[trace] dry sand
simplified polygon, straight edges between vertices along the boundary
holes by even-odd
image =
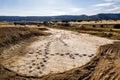
[[[47,32],[51,32],[53,34],[49,36],[41,39],[41,37],[38,37],[38,40],[34,41],[36,42],[29,43],[31,44],[23,49],[19,49],[21,48],[19,44],[15,45],[10,48],[3,51],[6,54],[5,56],[4,54],[3,57],[10,57],[2,62],[3,65],[9,69],[14,71],[18,73],[19,74],[29,76],[41,76],[46,75],[50,73],[57,73],[66,71],[84,65],[90,61],[96,54],[95,54],[99,46],[113,42],[113,40],[111,40],[104,38],[94,36],[87,34],[73,32],[69,31],[53,29],[48,29],[50,30]],[[16,53],[21,54],[19,53],[24,53],[24,55],[17,55],[12,57],[6,56],[8,53],[9,54]]]

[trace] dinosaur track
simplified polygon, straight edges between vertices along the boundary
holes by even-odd
[[[8,60],[2,61],[3,63],[1,64],[13,71],[18,73],[19,74],[27,76],[36,76],[34,77],[46,75],[50,73],[57,73],[66,71],[74,68],[79,67],[85,64],[91,60],[95,55],[97,48],[101,45],[109,43],[112,43],[112,41],[107,39],[102,38],[88,35],[89,34],[80,34],[80,35],[73,32],[63,30],[49,29],[49,33],[50,32],[53,34],[49,36],[44,38],[45,39],[41,39],[41,37],[38,37],[38,40],[34,42],[30,43],[30,45],[25,47],[21,48],[16,48],[15,46],[11,47],[14,48],[12,52],[11,49],[12,48],[3,51],[4,52],[7,54],[5,55],[0,56],[2,57],[6,57],[6,55],[15,52],[15,57],[8,58]],[[18,52],[18,54],[21,49],[21,52],[26,53],[22,56],[17,55],[17,51]],[[23,48],[25,49],[26,50],[24,52]]]

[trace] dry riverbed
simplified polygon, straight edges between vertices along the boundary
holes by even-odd
[[[1,58],[2,56],[2,60],[1,64],[5,66],[7,68],[21,75],[30,76],[34,76],[36,77],[54,73],[58,73],[70,70],[71,69],[79,67],[86,64],[87,63],[96,55],[96,52],[99,47],[99,46],[111,43],[113,43],[113,40],[110,40],[105,38],[97,37],[92,35],[80,33],[73,32],[64,30],[50,29],[46,32],[48,32],[52,33],[52,35],[45,37],[37,37],[37,40],[33,42],[29,43],[29,45],[25,46],[24,45],[28,44],[27,41],[23,42],[22,42],[4,50],[3,52],[4,54],[0,56]]]

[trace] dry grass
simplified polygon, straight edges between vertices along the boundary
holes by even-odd
[[[23,39],[28,38],[32,36],[38,36],[45,35],[49,35],[49,33],[44,32],[38,28],[34,28],[24,27],[1,27],[0,30],[0,47],[7,45],[11,43],[14,43]]]
[[[10,25],[14,23],[8,22],[0,22],[0,25]]]
[[[107,27],[109,28],[91,28],[87,27],[89,28],[84,27],[80,28],[68,26],[64,27],[66,26],[48,26],[52,28],[63,29],[73,31],[81,33],[86,33],[97,36],[109,38],[109,39],[120,40],[120,29],[111,28]]]

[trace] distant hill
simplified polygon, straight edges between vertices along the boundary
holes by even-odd
[[[120,13],[116,14],[99,14],[90,16],[84,15],[76,15],[78,16],[74,15],[70,15],[56,16],[29,16],[25,17],[19,16],[0,16],[0,21],[64,21],[68,20],[66,21],[73,20],[120,20]]]

